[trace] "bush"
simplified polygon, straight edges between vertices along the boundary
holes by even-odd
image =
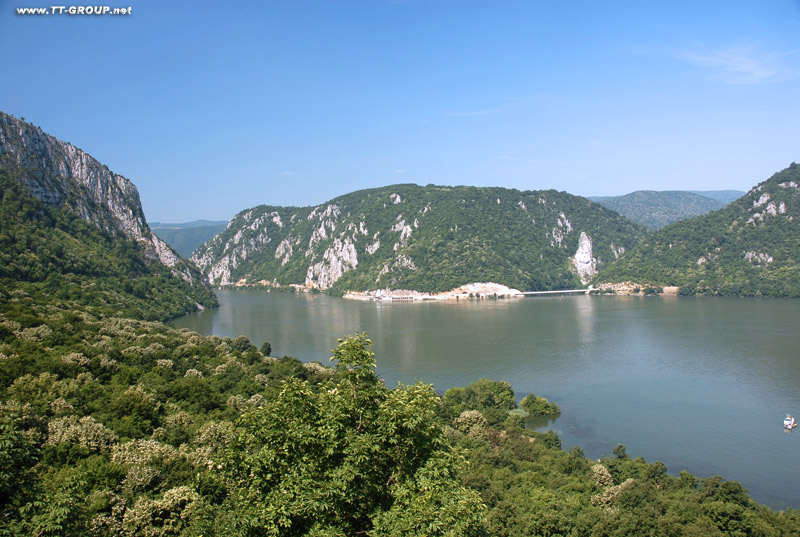
[[[546,398],[532,394],[529,394],[521,401],[520,406],[532,416],[554,416],[559,415],[561,411],[557,404],[549,402]]]

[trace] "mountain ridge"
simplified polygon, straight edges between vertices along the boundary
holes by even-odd
[[[602,266],[635,244],[646,232],[637,224],[586,199],[559,191],[523,191],[493,187],[479,187],[400,184],[349,193],[313,207],[284,207],[261,205],[238,213],[224,231],[193,252],[192,259],[214,285],[251,284],[292,285],[332,292],[400,287],[425,292],[442,292],[474,281],[489,281],[525,290],[543,290],[583,285]]]
[[[627,281],[656,286],[680,286],[682,294],[696,294],[759,296],[800,296],[800,179],[800,167],[794,163],[755,186],[745,195],[722,209],[673,224],[647,237],[624,257],[607,267],[595,280],[599,284],[618,284]]]
[[[193,285],[203,285],[194,268],[173,251],[167,244],[152,233],[146,221],[137,189],[133,183],[123,176],[115,173],[85,152],[46,133],[40,128],[0,111],[0,157],[3,165],[17,168],[21,172],[14,175],[26,186],[32,195],[49,206],[65,208],[101,229],[117,237],[124,237],[137,243],[149,259],[157,260],[169,268],[174,275]]]
[[[677,221],[707,213],[723,207],[724,203],[711,197],[687,191],[665,191],[639,190],[622,196],[589,198],[604,206],[621,214],[652,230],[657,230]]]
[[[131,317],[162,320],[218,304],[204,277],[192,263],[182,258],[164,242],[151,232],[144,217],[137,189],[130,180],[113,172],[86,153],[45,133],[39,128],[0,112],[0,246],[0,277],[4,287],[0,302],[13,299],[14,293],[45,303],[64,301],[70,304],[97,308],[105,314],[125,310]]]

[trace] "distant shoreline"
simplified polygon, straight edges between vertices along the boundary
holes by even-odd
[[[381,302],[403,302],[511,298],[526,298],[526,293],[514,288],[492,282],[474,282],[450,290],[438,293],[430,293],[407,289],[383,289],[363,291],[346,291],[340,297],[350,300]],[[590,285],[584,290],[580,290],[592,295],[641,296],[647,295],[666,296],[678,296],[680,286],[658,286],[630,282],[614,283],[606,283],[596,286]],[[325,292],[316,288],[298,284],[281,285],[264,280],[251,284],[241,280],[235,284],[216,288],[218,289],[260,288],[269,290],[308,293],[316,293]],[[542,291],[543,294],[557,293],[561,290]]]

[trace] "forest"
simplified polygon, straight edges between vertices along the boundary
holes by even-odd
[[[622,445],[598,462],[587,459],[579,448],[564,452],[557,434],[526,430],[511,384],[483,379],[438,395],[433,386],[422,383],[387,388],[375,372],[376,359],[366,334],[344,337],[332,351],[332,365],[269,356],[268,343],[258,349],[245,338],[204,337],[160,323],[37,305],[24,292],[2,293],[0,324],[3,400],[0,432],[0,535],[510,535],[798,535],[800,514],[795,511],[775,512],[752,501],[740,484],[717,477],[699,479],[685,472],[673,477],[663,463],[629,457]]]
[[[798,297],[800,293],[800,243],[798,239],[800,220],[800,166],[793,162],[789,167],[775,174],[723,209],[704,215],[674,223],[646,237],[623,257],[610,264],[597,276],[595,283],[632,281],[647,286],[679,286],[682,295]]]
[[[634,247],[648,233],[644,227],[587,199],[555,190],[525,191],[503,188],[400,184],[344,194],[316,207],[282,207],[261,205],[240,212],[224,231],[198,248],[192,258],[214,283],[222,286],[244,281],[250,284],[266,281],[273,285],[312,285],[317,289],[340,295],[349,290],[406,289],[435,293],[443,292],[471,282],[495,282],[525,291],[573,288],[582,284],[573,260],[583,232],[591,238],[597,269],[614,261],[619,254]],[[218,276],[226,270],[228,278]]]
[[[0,473],[0,535],[5,536],[404,536],[787,536],[800,534],[800,513],[794,510],[776,512],[753,501],[739,483],[718,477],[672,476],[664,464],[629,455],[621,444],[600,460],[589,460],[578,447],[565,452],[557,435],[526,429],[524,415],[554,415],[560,410],[543,395],[529,395],[518,403],[511,383],[481,378],[465,387],[436,387],[426,384],[387,386],[376,373],[377,361],[367,334],[345,335],[332,345],[330,364],[300,361],[304,357],[273,357],[269,343],[257,348],[245,337],[209,337],[171,327],[167,320],[217,300],[207,287],[191,285],[143,254],[136,243],[100,230],[69,210],[44,204],[16,179],[17,168],[0,166]]]

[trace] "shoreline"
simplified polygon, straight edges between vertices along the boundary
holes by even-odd
[[[519,290],[491,282],[484,283],[473,283],[440,293],[425,293],[413,290],[399,289],[392,290],[352,291],[345,293],[342,298],[354,300],[387,302],[404,301],[431,301],[473,299],[504,298],[521,298],[525,296]]]
[[[604,283],[597,286],[589,285],[586,289],[541,291],[528,293],[493,282],[473,282],[450,290],[437,293],[431,293],[408,289],[381,289],[362,291],[346,291],[340,297],[350,300],[385,302],[443,301],[448,300],[525,298],[529,293],[552,294],[571,294],[584,293],[588,295],[647,296],[679,296],[680,286],[657,286],[649,284],[640,284],[632,282]],[[217,289],[234,288],[264,288],[270,290],[309,293],[322,293],[326,291],[300,284],[281,285],[264,279],[250,285],[243,279],[232,285],[220,287]]]

